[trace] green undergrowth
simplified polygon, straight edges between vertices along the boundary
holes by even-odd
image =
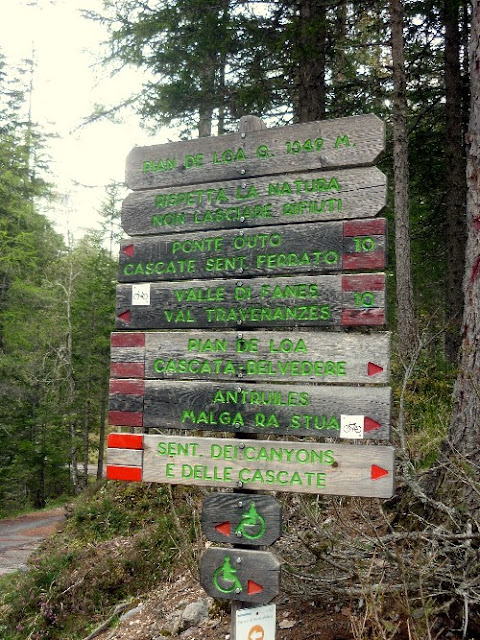
[[[404,409],[403,424],[409,456],[415,468],[420,471],[430,468],[436,461],[441,444],[448,432],[452,410],[452,394],[453,386],[457,373],[456,369],[441,358],[431,353],[422,353],[405,384],[404,369],[393,359],[393,385],[394,393],[393,424],[401,427],[400,403],[403,389],[403,405]]]
[[[67,518],[62,531],[48,539],[33,557],[28,572],[12,574],[0,579],[0,639],[5,640],[39,640],[84,638],[109,615],[117,603],[140,596],[170,577],[174,566],[178,565],[181,546],[190,535],[191,509],[192,494],[180,487],[175,489],[173,511],[170,490],[165,486],[109,482],[91,488],[67,509]]]

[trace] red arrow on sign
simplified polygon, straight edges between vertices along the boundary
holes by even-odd
[[[219,524],[215,526],[215,530],[222,534],[226,536],[230,536],[231,534],[231,525],[230,521],[226,521],[226,522]]]
[[[365,415],[364,420],[364,432],[370,432],[380,428],[381,424]]]
[[[263,591],[263,587],[257,583],[251,580],[248,580],[247,587],[247,591],[248,595],[251,595],[260,593]]]
[[[129,245],[128,245],[122,248],[122,252],[127,255],[131,257],[133,257],[133,256],[135,252],[135,248],[133,244]]]
[[[371,362],[368,362],[368,376],[373,376],[383,372],[384,368]]]
[[[127,323],[129,323],[131,318],[131,312],[132,311],[128,310],[122,313],[117,316],[118,318],[119,319]]]
[[[387,475],[389,475],[389,471],[381,467],[374,464],[372,464],[371,467],[371,476],[372,480],[376,480]]]

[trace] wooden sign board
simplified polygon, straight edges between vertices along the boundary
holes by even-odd
[[[255,494],[229,493],[210,493],[204,500],[202,510],[202,530],[207,539],[215,542],[249,546],[269,546],[282,536],[282,504],[271,496]]]
[[[269,602],[279,593],[280,585],[280,564],[273,554],[268,552],[240,549],[218,548],[209,548],[203,554],[200,561],[200,583],[207,593],[214,598],[238,600],[248,603],[264,604]]]
[[[186,380],[260,380],[272,382],[303,382],[377,384],[386,384],[389,379],[390,334],[386,332],[367,334],[348,334],[332,332],[298,333],[248,331],[244,334],[236,332],[212,332],[199,330],[194,333],[183,331],[113,333],[111,339],[111,378],[132,378]]]
[[[374,165],[385,149],[385,125],[377,116],[370,114],[363,115],[225,135],[144,147],[136,147],[128,154],[126,169],[126,183],[132,190],[201,183],[255,176],[281,174],[291,171],[303,171],[313,169]]]
[[[354,219],[374,217],[386,206],[387,185],[386,176],[375,167],[367,167],[331,172],[308,172],[223,182],[211,182],[194,186],[173,187],[165,189],[132,192],[123,203],[121,218],[123,228],[128,235],[159,235],[169,233],[261,226],[309,222],[321,222],[339,219]]]
[[[143,282],[227,278],[289,274],[296,274],[383,269],[385,265],[386,241],[386,219],[379,218],[362,221],[328,222],[318,225],[284,225],[280,228],[262,227],[246,230],[228,230],[221,232],[204,232],[184,235],[180,234],[147,238],[128,239],[121,242],[118,278],[119,282]]]
[[[110,383],[109,410],[109,425],[114,426],[205,431],[209,432],[256,433],[265,436],[297,436],[317,438],[372,439],[388,439],[390,434],[391,389],[387,387],[371,386],[337,386],[334,393],[330,386],[227,383],[204,381],[191,381],[112,379]],[[353,424],[359,425],[354,430]]]
[[[394,448],[389,446],[341,444],[331,443],[250,440],[219,438],[154,435],[132,436],[142,439],[142,449],[133,450],[112,446],[114,433],[109,435],[107,457],[107,479],[131,480],[131,468],[138,474],[136,479],[146,482],[260,490],[383,498],[392,497],[394,488]],[[119,434],[123,440],[130,434]]]
[[[123,284],[117,286],[117,308],[116,329],[176,329],[257,327],[340,326],[377,326],[385,324],[385,273],[375,274],[330,275],[232,280],[186,281],[188,282]]]

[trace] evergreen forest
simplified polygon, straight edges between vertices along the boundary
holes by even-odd
[[[143,89],[121,104],[98,105],[87,121],[136,117],[154,138],[160,129],[171,128],[171,140],[222,135],[237,130],[240,117],[254,114],[270,127],[373,113],[387,124],[387,146],[379,167],[388,178],[388,268],[388,329],[393,333],[392,374],[393,399],[392,442],[396,446],[397,490],[393,499],[372,506],[372,501],[285,497],[287,535],[294,536],[303,552],[282,548],[285,592],[316,603],[332,597],[363,603],[348,638],[433,640],[434,638],[480,638],[480,181],[480,1],[388,0],[98,0],[97,12],[84,11],[82,19],[103,23],[109,35],[104,63],[114,75],[133,67],[144,75]],[[49,169],[47,134],[29,116],[28,68],[9,68],[0,47],[0,517],[47,506],[63,496],[77,501],[70,514],[67,537],[82,539],[70,548],[66,539],[23,580],[29,601],[15,600],[14,581],[5,585],[0,601],[0,636],[10,640],[84,637],[124,599],[137,595],[168,574],[179,553],[195,574],[198,557],[198,492],[160,487],[126,487],[102,482],[108,409],[110,338],[115,322],[115,297],[118,257],[111,249],[117,240],[123,184],[107,184],[102,212],[104,224],[77,241],[58,235],[45,214],[45,203],[56,197],[55,176]],[[134,577],[132,554],[103,565],[95,554],[108,537],[135,535],[142,581]],[[64,576],[81,560],[103,569],[94,579],[96,592],[79,605],[81,589]],[[162,559],[149,570],[141,530],[150,531],[150,544]],[[353,536],[340,515],[344,507],[365,536]],[[309,534],[294,529],[298,517]],[[136,502],[130,518],[121,509]]]

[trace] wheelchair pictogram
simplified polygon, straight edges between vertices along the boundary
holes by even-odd
[[[254,502],[251,502],[249,510],[242,514],[241,520],[235,530],[235,534],[240,537],[242,536],[250,540],[255,540],[260,538],[264,535],[266,527],[264,518],[257,511]]]
[[[213,575],[213,580],[215,588],[222,593],[240,593],[243,589],[242,585],[236,576],[237,570],[231,566],[230,556],[225,556],[224,560],[222,565],[216,569]]]

